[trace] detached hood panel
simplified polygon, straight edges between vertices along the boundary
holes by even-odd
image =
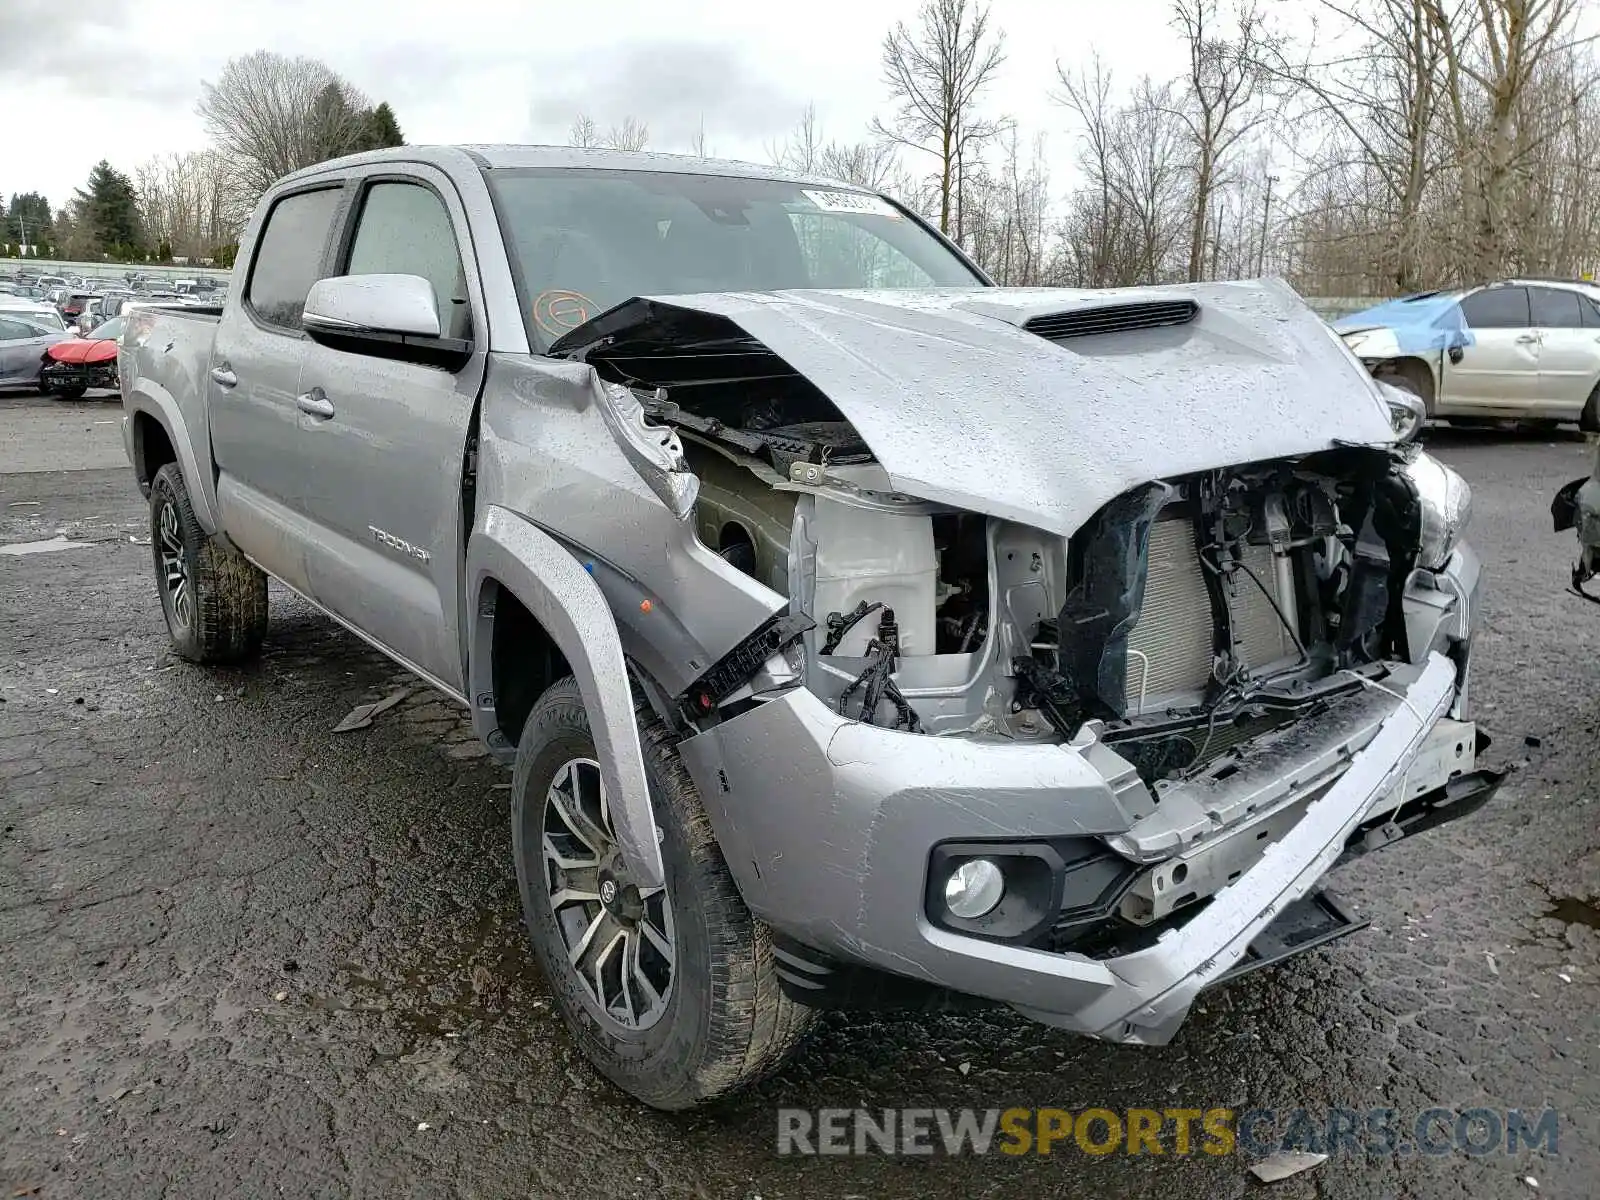
[[[930,291],[719,293],[628,301],[567,335],[551,351],[582,356],[622,342],[636,361],[656,345],[664,358],[747,334],[816,386],[852,423],[901,492],[1069,535],[1113,497],[1152,479],[1328,449],[1337,442],[1392,443],[1388,411],[1366,373],[1330,330],[1284,283],[1259,281],[1091,292],[1060,289],[957,289]],[[1198,303],[1198,315],[1187,324],[1050,340],[1020,328],[1030,318],[1105,306],[1176,300]]]

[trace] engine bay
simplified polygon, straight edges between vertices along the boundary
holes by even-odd
[[[1068,742],[1089,722],[1150,782],[1202,769],[1243,742],[1291,722],[1326,696],[1361,686],[1351,674],[1406,655],[1403,594],[1417,557],[1421,523],[1419,500],[1393,447],[1353,446],[1149,482],[1110,501],[1070,538],[902,494],[852,424],[818,389],[754,339],[728,336],[639,352],[618,338],[587,349],[582,357],[611,385],[627,388],[646,420],[674,431],[698,488],[690,517],[701,541],[732,565],[790,600],[790,611],[810,618],[799,669],[805,686],[844,716],[915,734]]]

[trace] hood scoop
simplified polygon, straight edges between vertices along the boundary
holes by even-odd
[[[1073,338],[1187,324],[1197,316],[1199,308],[1196,302],[1186,299],[1177,299],[1076,308],[1032,317],[1022,324],[1023,329],[1051,341],[1060,342]]]

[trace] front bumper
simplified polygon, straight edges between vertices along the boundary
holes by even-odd
[[[48,363],[40,371],[40,385],[51,391],[61,391],[79,388],[104,388],[115,389],[119,386],[116,360],[112,359],[105,362],[90,364]]]
[[[1457,667],[1436,652],[1421,666],[1392,674],[1385,685],[1397,693],[1387,713],[1330,786],[1325,764],[1302,782],[1286,777],[1283,804],[1306,803],[1303,816],[1196,916],[1144,949],[1105,960],[962,935],[931,924],[921,905],[930,847],[948,840],[1034,839],[1049,835],[1115,837],[1135,823],[1125,799],[1084,755],[1068,746],[995,744],[922,737],[844,721],[804,690],[791,692],[680,744],[680,752],[707,805],[727,862],[753,912],[783,934],[831,954],[930,984],[1007,1003],[1036,1020],[1109,1040],[1160,1045],[1173,1035],[1198,993],[1245,959],[1251,944],[1286,907],[1307,894],[1374,814],[1398,805],[1407,773],[1456,697]]]
[[[1412,829],[1401,803],[1429,804],[1445,782],[1472,771],[1475,750],[1468,706],[1469,649],[1479,589],[1478,560],[1463,543],[1442,571],[1415,573],[1405,596],[1411,664],[1395,664],[1379,690],[1371,688],[1289,728],[1285,741],[1249,758],[1210,794],[1191,786],[1165,791],[1160,806],[1115,749],[1090,737],[1068,746],[918,735],[847,721],[803,688],[786,692],[680,743],[679,753],[698,786],[729,868],[751,910],[790,942],[833,958],[943,989],[998,1001],[1051,1025],[1114,1041],[1159,1044],[1173,1036],[1197,994],[1249,959],[1251,945],[1355,843],[1376,844]],[[1084,944],[989,939],[936,925],[928,916],[930,860],[935,847],[954,842],[1027,842],[1096,838],[1149,875],[1184,861],[1207,885],[1187,922],[1157,924],[1141,948],[1102,959]]]

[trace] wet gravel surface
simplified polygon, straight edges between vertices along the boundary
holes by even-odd
[[[1072,1039],[1001,1013],[826,1020],[779,1076],[720,1108],[680,1118],[646,1112],[593,1076],[574,1051],[524,943],[509,860],[506,774],[483,759],[455,709],[278,588],[264,657],[245,670],[197,669],[170,656],[154,588],[143,503],[116,457],[114,407],[0,397],[0,546],[66,534],[85,547],[0,561],[0,1197],[412,1196],[873,1197],[1064,1195],[1223,1197],[1258,1191],[1241,1157],[1110,1156],[779,1158],[774,1151],[777,1106],[1395,1108],[1406,1118],[1433,1105],[1561,1110],[1557,1154],[1340,1157],[1271,1189],[1279,1197],[1530,1196],[1593,1196],[1599,1167],[1600,811],[1593,800],[1600,734],[1600,611],[1562,593],[1568,538],[1549,533],[1547,503],[1556,486],[1586,470],[1581,440],[1443,433],[1434,442],[1475,486],[1473,539],[1492,575],[1476,668],[1478,717],[1497,741],[1490,758],[1519,768],[1481,814],[1339,871],[1336,888],[1372,929],[1208,996],[1170,1047],[1119,1049]],[[350,708],[403,685],[416,690],[367,731],[330,732]]]

